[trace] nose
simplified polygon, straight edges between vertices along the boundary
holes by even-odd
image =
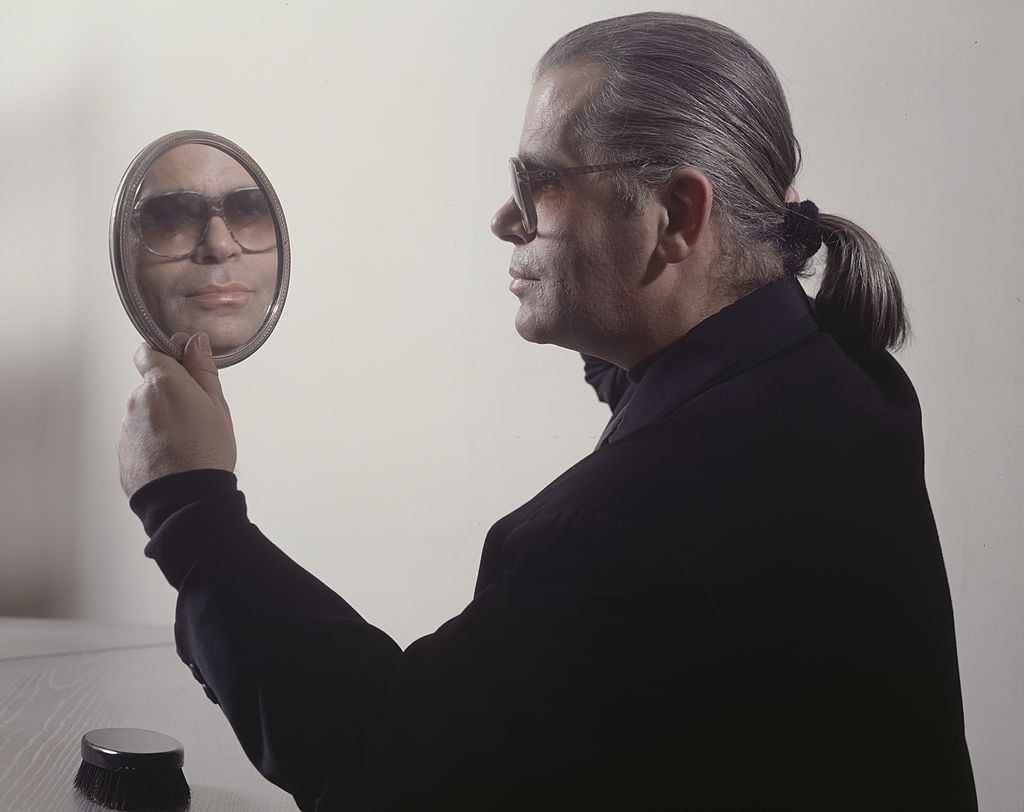
[[[492,233],[500,239],[516,244],[524,244],[530,242],[535,235],[528,235],[523,224],[520,210],[511,196],[495,213],[492,218],[490,226]]]
[[[193,257],[198,264],[212,264],[221,263],[233,257],[241,254],[240,246],[234,240],[223,218],[214,215],[210,220],[206,233]]]

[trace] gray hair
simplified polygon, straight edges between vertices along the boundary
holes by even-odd
[[[564,35],[548,49],[536,68],[535,79],[560,66],[592,62],[601,70],[601,85],[578,109],[572,128],[587,160],[597,163],[636,159],[659,163],[634,171],[616,173],[619,197],[628,209],[635,209],[679,170],[691,166],[704,173],[715,190],[711,218],[718,241],[720,285],[725,294],[736,299],[786,275],[812,276],[806,249],[780,241],[786,216],[785,193],[798,173],[802,159],[782,87],[772,66],[756,48],[732,29],[707,19],[674,13],[646,12],[594,22]],[[828,256],[815,304],[819,323],[838,338],[879,350],[901,347],[911,333],[894,267],[878,242],[865,230],[839,215],[818,213]]]

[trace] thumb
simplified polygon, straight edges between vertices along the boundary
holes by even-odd
[[[210,347],[209,338],[206,333],[201,332],[193,335],[188,341],[185,347],[182,363],[189,373],[207,393],[213,396],[224,405],[224,399],[218,372]]]

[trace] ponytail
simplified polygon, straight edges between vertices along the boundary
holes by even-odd
[[[910,327],[900,286],[893,266],[880,244],[866,231],[851,221],[839,216],[821,213],[818,218],[823,240],[827,248],[827,260],[815,302],[816,313],[822,328],[833,334],[842,343],[858,344],[876,352],[889,349],[900,349],[910,337]]]

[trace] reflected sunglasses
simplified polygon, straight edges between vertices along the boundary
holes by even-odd
[[[156,256],[172,259],[183,259],[193,256],[205,238],[212,218],[219,217],[223,219],[234,242],[247,253],[258,253],[273,249],[277,243],[274,222],[265,196],[258,187],[245,187],[232,190],[214,198],[192,191],[174,191],[155,195],[139,202],[133,211],[133,223],[145,249]]]
[[[536,234],[537,222],[537,213],[532,191],[532,184],[541,183],[561,177],[573,176],[627,168],[638,168],[650,165],[669,165],[668,161],[639,159],[613,163],[554,169],[527,169],[523,161],[517,157],[510,157],[509,162],[512,185],[513,199],[521,215],[523,226],[528,237]]]

